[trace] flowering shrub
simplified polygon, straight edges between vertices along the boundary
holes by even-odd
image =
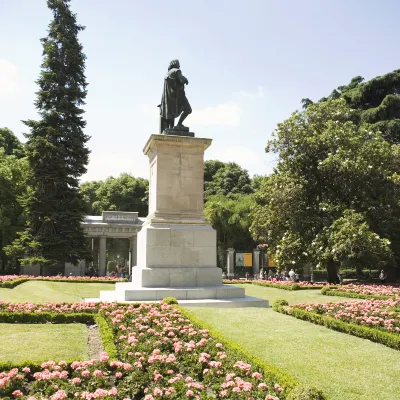
[[[118,354],[118,361],[112,360],[104,352],[99,360],[76,361],[71,363],[48,361],[35,370],[28,368],[14,368],[0,373],[0,398],[44,399],[55,400],[70,398],[83,399],[103,398],[108,399],[138,399],[151,400],[192,398],[197,399],[262,399],[275,400],[285,398],[285,392],[278,382],[267,381],[259,369],[240,359],[231,351],[212,337],[207,329],[198,329],[176,308],[167,304],[135,304],[123,305],[114,303],[36,304],[12,304],[0,302],[0,311],[11,313],[40,313],[44,312],[59,313],[96,312],[106,318],[114,334],[114,340]]]
[[[343,301],[335,303],[330,302],[325,304],[314,303],[298,304],[293,305],[292,307],[301,309],[310,312],[328,316],[345,322],[377,328],[386,331],[399,334],[400,330],[400,312],[394,311],[395,308],[400,306],[400,299],[389,299],[387,300],[370,300],[350,302],[348,301]]]
[[[387,297],[400,296],[400,286],[380,285],[374,285],[376,284],[368,285],[349,284],[347,285],[343,285],[336,289],[328,289],[333,293],[329,293],[333,295],[335,291],[343,292],[340,294],[351,293],[362,295],[359,297],[366,297],[364,298],[373,297]]]

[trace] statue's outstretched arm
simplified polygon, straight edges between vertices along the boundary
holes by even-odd
[[[176,76],[180,83],[184,85],[184,84],[188,84],[189,83],[186,77],[183,76],[180,70],[177,71],[177,76]]]

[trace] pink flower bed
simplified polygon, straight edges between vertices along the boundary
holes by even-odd
[[[261,371],[240,359],[210,336],[208,330],[198,329],[174,307],[164,304],[142,304],[138,305],[96,304],[77,303],[73,304],[14,304],[0,303],[0,310],[12,312],[28,311],[75,312],[97,309],[108,319],[113,327],[115,343],[119,354],[119,361],[111,360],[103,353],[100,360],[76,361],[72,363],[50,361],[43,363],[38,371],[32,371],[28,368],[14,369],[0,373],[0,397],[22,398],[31,400],[40,399],[56,400],[69,398],[82,399],[142,399],[146,400],[169,399],[219,399],[278,400],[283,389],[277,382],[266,381]]]
[[[400,296],[400,286],[380,285],[365,285],[347,284],[349,285],[344,285],[338,288],[337,290],[346,292],[366,295],[381,296]]]
[[[110,277],[106,276],[104,277],[72,276],[67,277],[61,276],[41,276],[19,275],[4,275],[0,277],[0,283],[5,282],[12,281],[20,279],[39,280],[55,280],[59,281],[62,280],[69,281],[73,280],[86,281],[90,282],[91,281],[123,281],[123,278],[114,277]]]
[[[335,303],[330,302],[325,304],[314,303],[296,304],[292,306],[306,311],[328,316],[341,320],[345,322],[368,326],[377,328],[394,333],[400,333],[400,312],[394,310],[400,308],[400,299],[389,299],[387,300],[367,300],[351,302],[347,301],[342,301]]]

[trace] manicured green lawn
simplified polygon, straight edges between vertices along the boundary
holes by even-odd
[[[0,288],[0,300],[7,302],[30,302],[34,303],[45,302],[76,302],[88,297],[99,297],[100,290],[113,290],[115,285],[116,284],[104,283],[72,283],[40,281],[28,281],[12,289],[8,289]]]
[[[11,362],[17,364],[26,361],[42,362],[52,360],[57,361],[64,360],[68,361],[77,360],[84,360],[88,359],[88,335],[87,326],[83,324],[0,324],[0,362]]]
[[[358,299],[353,299],[335,296],[329,296],[321,295],[319,290],[302,290],[292,291],[280,289],[259,286],[255,285],[247,284],[241,285],[234,285],[240,287],[245,287],[246,291],[246,295],[268,299],[270,303],[270,306],[272,306],[272,302],[277,298],[283,298],[291,304],[299,303],[310,302],[326,303],[330,301],[334,302],[339,301],[349,301],[360,300]]]
[[[400,352],[372,342],[337,332],[275,312],[271,309],[249,308],[220,309],[212,308],[193,308],[192,312],[229,338],[260,357],[283,368],[303,382],[319,387],[333,400],[379,399],[384,400],[400,399]],[[276,297],[285,298],[291,303],[310,301],[324,302],[344,299],[320,295],[316,290],[302,291],[290,291],[245,285],[247,295],[266,298],[272,301]]]

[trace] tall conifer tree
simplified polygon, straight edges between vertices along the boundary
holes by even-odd
[[[81,224],[85,209],[83,198],[78,189],[80,176],[85,173],[89,152],[86,146],[89,137],[82,132],[86,124],[83,118],[84,111],[81,107],[86,96],[85,55],[82,50],[82,46],[78,40],[78,33],[85,28],[77,23],[76,15],[72,13],[69,7],[70,0],[48,0],[47,4],[53,14],[53,19],[49,25],[48,37],[41,39],[43,47],[43,61],[39,78],[37,82],[40,88],[35,105],[39,112],[40,121],[29,120],[23,122],[31,129],[27,137],[27,155],[33,172],[30,184],[32,190],[27,201],[28,227],[14,246],[25,253],[22,263],[38,263],[44,266],[59,266],[63,268],[64,262],[76,263],[87,256],[86,242]]]

